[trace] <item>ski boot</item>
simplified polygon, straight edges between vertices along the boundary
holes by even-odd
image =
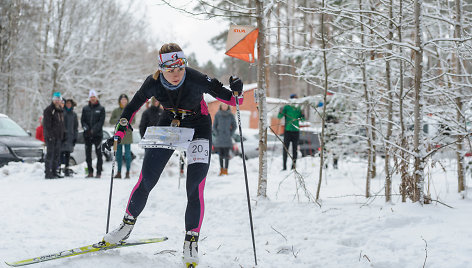
[[[183,252],[183,263],[185,268],[196,268],[199,262],[198,253],[198,241],[199,233],[191,231],[188,231],[186,234],[184,243]]]
[[[118,228],[106,234],[103,238],[103,242],[105,242],[105,244],[117,244],[122,242],[128,238],[135,224],[136,220],[137,219],[127,213],[125,213],[125,217],[124,215],[123,221]]]

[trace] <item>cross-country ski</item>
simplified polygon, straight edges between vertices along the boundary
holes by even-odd
[[[140,245],[149,244],[166,241],[169,238],[165,237],[160,238],[142,239],[134,241],[127,241],[122,243],[116,244],[106,244],[102,242],[97,243],[79,247],[50,254],[48,254],[32,258],[21,260],[20,261],[6,262],[5,263],[10,266],[16,267],[34,264],[42,262],[50,261],[65,258],[96,252],[100,252],[112,249],[116,249],[120,248]]]

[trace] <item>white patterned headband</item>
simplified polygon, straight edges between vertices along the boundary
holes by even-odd
[[[161,54],[160,53],[158,59],[159,63],[159,67],[162,69],[173,68],[179,68],[186,67],[187,65],[187,61],[185,55],[183,51],[179,51],[177,52],[173,52]]]

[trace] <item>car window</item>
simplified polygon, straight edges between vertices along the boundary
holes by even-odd
[[[19,125],[9,118],[0,118],[0,136],[21,136],[19,137],[29,136],[29,134],[22,128]]]

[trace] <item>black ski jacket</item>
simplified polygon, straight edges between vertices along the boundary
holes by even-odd
[[[81,122],[84,132],[84,139],[99,138],[103,138],[103,127],[105,119],[105,109],[98,101],[97,104],[93,105],[89,102],[89,104],[83,108],[81,118]]]
[[[212,79],[196,70],[186,66],[186,75],[183,83],[177,90],[167,90],[162,84],[159,77],[155,80],[152,75],[148,76],[141,87],[136,93],[130,102],[123,111],[121,118],[126,118],[130,123],[135,114],[146,101],[153,96],[157,99],[164,108],[164,112],[160,118],[159,125],[163,125],[166,122],[170,123],[171,120],[175,118],[180,120],[183,125],[209,115],[208,109],[202,94],[207,93],[223,102],[233,106],[235,105],[235,98],[231,90],[226,88],[215,78]],[[171,110],[175,110],[173,105],[177,105],[178,95],[180,94],[180,99],[177,109],[191,113],[183,116],[178,113],[177,117]],[[240,96],[240,104],[243,102]]]
[[[43,112],[43,128],[45,141],[57,140],[62,141],[64,137],[65,128],[64,127],[64,119],[63,110],[60,108],[56,108],[52,102]]]

